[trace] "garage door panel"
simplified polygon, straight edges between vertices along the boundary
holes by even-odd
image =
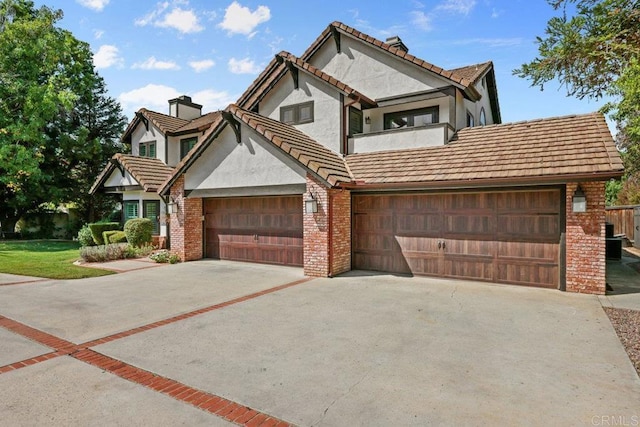
[[[559,189],[519,191],[435,194],[353,195],[353,267],[366,269],[442,276],[551,287],[557,287],[559,282],[559,247],[561,228],[561,193]]]
[[[301,196],[282,196],[284,197],[232,198],[209,199],[205,201],[206,251],[208,257],[215,258],[242,261],[301,266],[303,265],[303,228]]]

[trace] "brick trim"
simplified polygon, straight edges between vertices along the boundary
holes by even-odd
[[[178,212],[170,215],[168,220],[170,231],[170,247],[171,251],[179,255],[182,261],[187,261],[201,259],[203,258],[203,227],[203,199],[199,198],[187,198],[185,195],[184,184],[185,178],[182,174],[172,185],[170,191],[170,199],[176,203]]]

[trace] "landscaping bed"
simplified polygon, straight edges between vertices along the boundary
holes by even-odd
[[[608,307],[603,307],[610,320],[619,338],[639,376],[640,376],[640,311]]]

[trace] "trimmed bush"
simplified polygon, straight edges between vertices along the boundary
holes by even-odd
[[[153,224],[151,220],[146,218],[134,218],[127,221],[124,227],[124,230],[127,240],[131,245],[136,247],[151,243],[153,230]]]
[[[120,243],[127,243],[126,235],[125,235],[124,231],[119,231],[114,230],[110,231],[107,231],[103,233],[103,239],[105,243],[105,244]]]
[[[78,242],[80,243],[81,247],[92,246],[96,245],[93,239],[91,231],[88,226],[89,225],[85,225],[79,230],[77,238],[78,238]]]
[[[114,244],[94,246],[89,246],[80,248],[80,255],[85,262],[101,262],[124,259],[127,252],[128,245],[120,243],[121,244]]]
[[[118,230],[120,229],[120,223],[114,222],[103,222],[101,223],[95,223],[89,224],[89,228],[94,241],[98,245],[104,245],[105,243],[103,238],[103,234],[105,231]]]

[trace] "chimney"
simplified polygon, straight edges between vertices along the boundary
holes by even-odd
[[[393,36],[386,39],[386,43],[392,47],[394,47],[401,50],[405,52],[408,52],[408,48],[402,41],[399,36],[395,35],[397,36]]]
[[[169,100],[169,116],[175,117],[187,120],[192,120],[201,116],[202,114],[202,105],[193,103],[191,97],[186,95],[182,95],[177,98]]]

